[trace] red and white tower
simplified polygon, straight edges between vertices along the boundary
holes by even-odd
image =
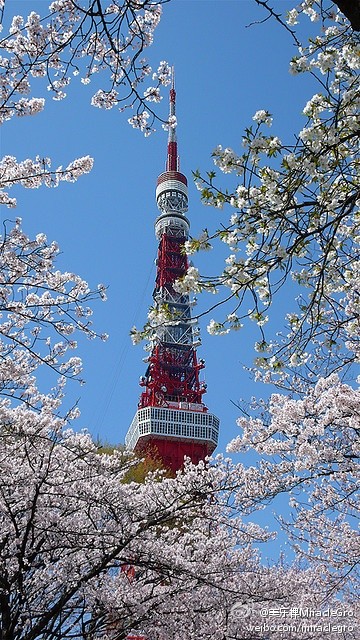
[[[149,346],[150,355],[145,359],[148,365],[145,375],[139,381],[143,388],[137,410],[125,440],[127,448],[141,454],[157,455],[172,472],[182,468],[185,454],[195,463],[213,452],[218,443],[219,419],[209,412],[203,401],[203,395],[206,391],[206,384],[200,381],[199,371],[204,368],[204,360],[197,358],[196,348],[200,343],[197,321],[191,317],[191,308],[194,304],[188,293],[178,293],[174,287],[175,281],[185,275],[188,267],[188,260],[183,248],[189,234],[189,221],[185,215],[188,209],[188,198],[187,179],[179,170],[176,129],[169,128],[166,169],[157,179],[156,200],[160,213],[155,222],[155,231],[159,244],[158,248],[156,281],[153,296],[155,309],[167,308],[172,319],[156,329]],[[176,94],[173,81],[170,93],[170,116],[175,116]]]

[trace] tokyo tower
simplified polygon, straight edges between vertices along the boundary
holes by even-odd
[[[200,343],[197,320],[191,317],[191,309],[195,302],[191,300],[189,293],[179,293],[174,286],[175,281],[187,274],[188,260],[183,248],[189,236],[189,221],[185,214],[188,209],[188,198],[187,179],[180,171],[177,144],[176,129],[170,127],[167,148],[166,170],[157,179],[156,200],[160,213],[155,222],[155,234],[159,243],[156,262],[157,270],[153,297],[155,309],[167,310],[169,317],[168,321],[156,328],[148,346],[150,355],[144,359],[148,364],[145,375],[140,378],[142,390],[137,410],[125,439],[127,449],[146,456],[154,456],[162,461],[164,466],[174,472],[182,467],[186,455],[196,464],[213,452],[218,443],[219,419],[209,412],[203,401],[203,396],[206,391],[206,384],[200,381],[200,372],[204,367],[204,360],[198,360],[196,348]],[[170,93],[170,116],[175,116],[176,94],[173,77]]]

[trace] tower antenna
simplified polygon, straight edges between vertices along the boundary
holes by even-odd
[[[169,95],[169,123],[168,144],[166,168],[166,171],[179,171],[179,159],[177,147],[176,118],[176,101],[175,78],[175,72],[174,67],[172,67],[171,80],[171,87]]]

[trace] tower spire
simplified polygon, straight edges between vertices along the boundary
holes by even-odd
[[[172,67],[172,79],[169,100],[169,122],[170,124],[168,138],[168,145],[167,156],[166,171],[179,171],[179,160],[177,147],[177,143],[176,126],[171,126],[171,125],[176,117],[176,99],[175,80],[175,76],[174,67]]]

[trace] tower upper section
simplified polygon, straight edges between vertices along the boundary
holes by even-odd
[[[177,143],[176,126],[176,93],[173,73],[172,86],[170,92],[169,129],[167,151],[166,167],[164,172],[160,174],[157,180],[156,197],[157,205],[161,214],[158,218],[155,225],[156,236],[159,239],[165,228],[167,221],[163,219],[164,215],[167,216],[174,214],[175,217],[180,216],[177,223],[182,226],[186,236],[189,231],[189,223],[185,215],[188,209],[188,196],[187,179],[185,175],[180,172],[180,167]]]

